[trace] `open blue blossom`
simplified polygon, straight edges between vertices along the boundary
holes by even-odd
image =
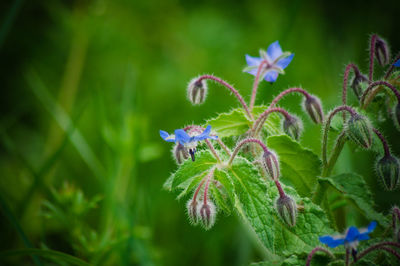
[[[322,243],[327,245],[332,248],[334,248],[340,245],[345,245],[346,248],[350,248],[354,250],[356,250],[359,241],[367,240],[370,239],[369,234],[370,233],[376,228],[377,224],[374,220],[367,226],[369,227],[365,228],[360,229],[360,230],[353,226],[349,227],[345,235],[329,236],[330,235],[320,237],[319,239]]]
[[[191,156],[193,161],[195,160],[194,154],[196,151],[197,143],[202,140],[209,139],[216,139],[219,137],[215,136],[210,136],[211,131],[211,127],[209,124],[204,131],[202,133],[191,136],[184,131],[186,130],[180,129],[175,130],[174,135],[170,135],[166,132],[162,130],[160,130],[160,135],[165,141],[169,142],[173,142],[182,144],[189,152]]]
[[[397,67],[400,67],[400,59],[396,61],[393,65]]]
[[[243,71],[251,74],[256,76],[260,64],[264,64],[260,73],[260,79],[264,79],[268,82],[275,82],[277,78],[279,73],[283,74],[285,69],[293,59],[294,54],[289,52],[284,52],[283,53],[278,41],[274,41],[268,48],[266,52],[264,50],[260,50],[260,57],[253,57],[246,54],[246,61],[248,65]]]

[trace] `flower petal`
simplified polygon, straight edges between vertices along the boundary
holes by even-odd
[[[171,137],[166,131],[160,130],[159,132],[161,137],[166,141],[169,142],[175,142],[175,138],[172,134]]]
[[[248,66],[258,66],[261,62],[264,59],[257,57],[253,57],[246,54],[245,57],[246,57],[246,61]]]
[[[331,236],[323,236],[319,238],[320,242],[327,245],[332,248],[334,248],[340,245],[344,244],[344,240],[345,239],[341,238],[336,239]]]
[[[367,233],[371,233],[376,227],[377,226],[377,222],[376,221],[372,221],[368,226],[367,231]]]
[[[292,60],[294,56],[294,54],[293,53],[288,56],[280,59],[278,61],[275,65],[283,69],[284,69],[289,65]]]
[[[177,141],[182,144],[184,144],[190,141],[191,138],[190,137],[183,129],[177,129],[179,130],[175,130],[175,141]]]
[[[400,59],[396,61],[393,65],[397,67],[400,67]]]
[[[274,70],[270,70],[272,71],[269,71],[265,74],[264,79],[268,82],[275,82],[278,76],[278,72]]]
[[[364,234],[360,234],[357,238],[358,241],[369,240],[370,238],[368,234],[369,233],[362,233]]]
[[[352,226],[348,229],[348,230],[346,234],[345,241],[348,242],[352,242],[356,240],[357,240],[357,239],[360,234],[359,230],[356,227]]]
[[[203,140],[208,138],[215,139],[218,137],[216,136],[212,136],[208,135],[211,133],[211,127],[209,124],[204,131],[199,135],[194,137],[194,140]]]
[[[267,50],[267,53],[271,60],[273,61],[282,55],[282,50],[279,44],[279,41],[276,41],[271,44],[270,45]]]

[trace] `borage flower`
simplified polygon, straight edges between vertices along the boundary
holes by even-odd
[[[178,143],[184,146],[189,152],[193,162],[195,159],[195,155],[196,149],[198,142],[199,141],[207,139],[216,139],[219,137],[215,136],[210,136],[211,131],[211,127],[209,124],[201,134],[195,133],[191,133],[191,137],[186,131],[182,129],[178,129],[174,131],[175,135],[170,135],[166,132],[162,130],[160,130],[160,135],[165,141]]]
[[[284,75],[284,70],[289,64],[292,60],[295,54],[288,52],[283,52],[277,40],[268,47],[266,53],[264,50],[260,50],[260,57],[253,57],[246,54],[246,59],[248,66],[243,71],[251,74],[257,76],[258,69],[261,65],[262,69],[260,69],[259,78],[264,79],[268,82],[275,82],[277,78],[279,73]]]
[[[351,227],[347,229],[347,231],[345,235],[330,236],[329,235],[320,237],[319,239],[322,243],[327,245],[331,248],[334,248],[340,245],[344,245],[346,249],[351,249],[352,251],[356,251],[357,246],[360,240],[361,241],[370,239],[369,234],[370,233],[376,228],[377,224],[374,220],[368,226],[367,228],[357,229],[356,227],[352,226]]]
[[[393,65],[397,67],[400,67],[400,59],[396,61]]]

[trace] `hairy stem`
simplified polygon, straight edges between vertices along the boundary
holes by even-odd
[[[371,83],[373,79],[374,63],[375,50],[377,35],[375,34],[373,35],[372,35],[370,43],[370,54],[369,71],[369,82]]]
[[[374,128],[373,129],[374,133],[376,134],[382,143],[382,144],[384,151],[384,155],[386,156],[390,156],[390,150],[386,140],[385,139],[381,133],[381,132]]]
[[[205,186],[203,197],[203,201],[204,205],[207,205],[208,191],[210,182],[213,177],[215,169],[215,167],[213,167],[210,171],[208,175],[207,176],[207,180]]]
[[[233,152],[231,156],[229,162],[228,160],[228,165],[231,165],[234,159],[244,144],[251,143],[251,142],[256,143],[260,146],[261,146],[265,153],[269,152],[268,148],[266,146],[263,142],[258,139],[254,138],[247,138],[238,143]]]
[[[351,115],[355,115],[356,113],[356,111],[352,108],[349,106],[343,105],[338,107],[337,107],[329,113],[327,118],[324,124],[323,133],[322,152],[322,159],[323,165],[324,167],[327,163],[327,146],[328,134],[330,126],[331,121],[332,119],[338,112],[345,111],[349,112]]]
[[[384,243],[379,243],[369,247],[369,248],[366,249],[357,256],[357,260],[361,259],[363,257],[369,253],[373,251],[381,249],[382,250],[384,250],[394,255],[395,256],[400,260],[400,255],[398,252],[391,248],[385,246],[389,245],[397,247],[399,247],[398,245],[394,245],[392,244],[397,244],[399,243],[389,242],[382,242]]]
[[[400,53],[398,53],[392,63],[391,63],[389,68],[386,73],[384,77],[384,80],[387,80],[389,78],[392,73],[394,69],[394,65],[393,65],[396,61],[400,59]]]
[[[262,70],[265,64],[267,64],[269,63],[265,60],[263,60],[259,65],[257,71],[253,85],[252,92],[252,94],[250,104],[250,112],[251,112],[254,106],[255,101],[257,92],[259,86],[260,76]]]
[[[217,152],[211,142],[207,139],[204,140],[207,145],[212,153],[219,163],[221,163],[221,160]]]
[[[296,87],[294,88],[290,88],[281,92],[279,95],[274,98],[269,107],[269,108],[274,107],[275,107],[278,102],[279,101],[286,95],[290,93],[297,92],[303,94],[307,99],[311,97],[311,95],[305,90],[301,88],[296,88]]]
[[[354,71],[356,76],[361,74],[357,66],[353,63],[349,63],[346,67],[345,69],[343,81],[342,100],[342,104],[345,105],[346,105],[347,101],[347,92],[348,80],[350,72],[353,68],[353,72]],[[346,117],[346,113],[343,113],[343,118],[345,121]]]
[[[334,258],[334,256],[330,251],[325,248],[321,247],[317,247],[313,249],[309,254],[306,261],[306,266],[309,266],[311,263],[311,261],[316,252],[321,251],[325,253],[332,258]]]
[[[213,80],[229,89],[236,97],[242,105],[245,110],[247,114],[250,119],[253,119],[253,117],[248,107],[243,98],[237,90],[231,85],[225,81],[220,78],[216,77],[212,75],[203,75],[198,78],[198,81],[200,81],[204,79],[208,79]]]
[[[257,133],[261,130],[262,126],[266,120],[269,114],[274,112],[278,112],[282,114],[286,119],[290,119],[291,117],[291,115],[284,109],[279,107],[276,107],[272,108],[268,108],[261,114],[259,116],[255,122],[251,130],[253,136],[257,135]]]
[[[217,140],[218,144],[222,147],[229,157],[230,155],[231,157],[231,151],[224,143],[219,137]]]
[[[385,86],[391,90],[395,95],[399,103],[400,103],[400,94],[398,90],[391,84],[385,81],[375,81],[377,82],[372,82],[364,92],[361,97],[360,99],[361,107],[362,109],[366,109],[369,104],[372,100],[383,88],[382,86]],[[366,98],[368,94],[371,90],[371,92],[368,98]]]

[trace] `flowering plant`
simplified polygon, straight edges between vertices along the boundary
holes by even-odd
[[[188,99],[195,105],[202,104],[206,99],[208,88],[207,81],[211,80],[225,87],[238,99],[241,107],[208,120],[202,125],[189,125],[175,131],[175,136],[160,130],[160,135],[164,140],[176,143],[172,151],[178,165],[178,170],[168,178],[164,185],[165,189],[179,193],[177,198],[188,198],[186,209],[192,225],[200,224],[207,230],[212,229],[220,212],[230,214],[234,212],[250,225],[268,255],[264,264],[280,262],[279,265],[318,264],[324,265],[328,262],[350,264],[350,253],[354,261],[375,261],[376,257],[368,255],[372,251],[381,250],[385,261],[390,264],[395,259],[400,260],[400,212],[397,206],[393,208],[391,222],[389,216],[376,211],[367,185],[364,178],[354,173],[331,174],[345,143],[367,150],[378,149],[377,141],[382,144],[383,151],[376,164],[377,174],[383,189],[394,190],[398,188],[400,173],[399,160],[390,151],[387,140],[375,126],[376,121],[368,112],[367,108],[377,96],[388,95],[387,105],[393,105],[393,124],[400,125],[400,94],[397,90],[399,73],[394,71],[400,56],[390,59],[388,46],[385,41],[376,35],[372,35],[370,45],[370,60],[368,77],[362,74],[356,65],[351,62],[345,69],[342,94],[342,104],[325,114],[320,99],[303,88],[289,88],[278,94],[268,106],[254,106],[260,81],[274,82],[292,60],[294,53],[283,52],[277,41],[271,44],[266,52],[261,50],[259,58],[246,55],[247,67],[243,70],[255,76],[249,106],[236,88],[227,82],[213,75],[202,75],[190,81],[187,89]],[[320,157],[300,144],[303,127],[301,119],[277,104],[283,97],[294,92],[304,96],[303,109],[316,126],[322,125],[322,152]],[[347,221],[344,208],[350,204],[355,205],[360,219],[373,220],[365,230],[350,226],[344,235],[336,236],[334,231],[344,231]],[[383,67],[388,66],[383,77],[378,80],[373,79],[375,59]],[[359,107],[347,105],[347,88],[349,84],[358,100]],[[327,147],[329,135],[338,136],[329,156]],[[382,233],[390,226],[393,230],[394,240]],[[333,251],[319,246],[320,242],[329,246]],[[318,256],[313,260],[319,250],[328,256]],[[342,118],[338,120],[337,113],[343,113]],[[188,160],[190,153],[192,160]]]

